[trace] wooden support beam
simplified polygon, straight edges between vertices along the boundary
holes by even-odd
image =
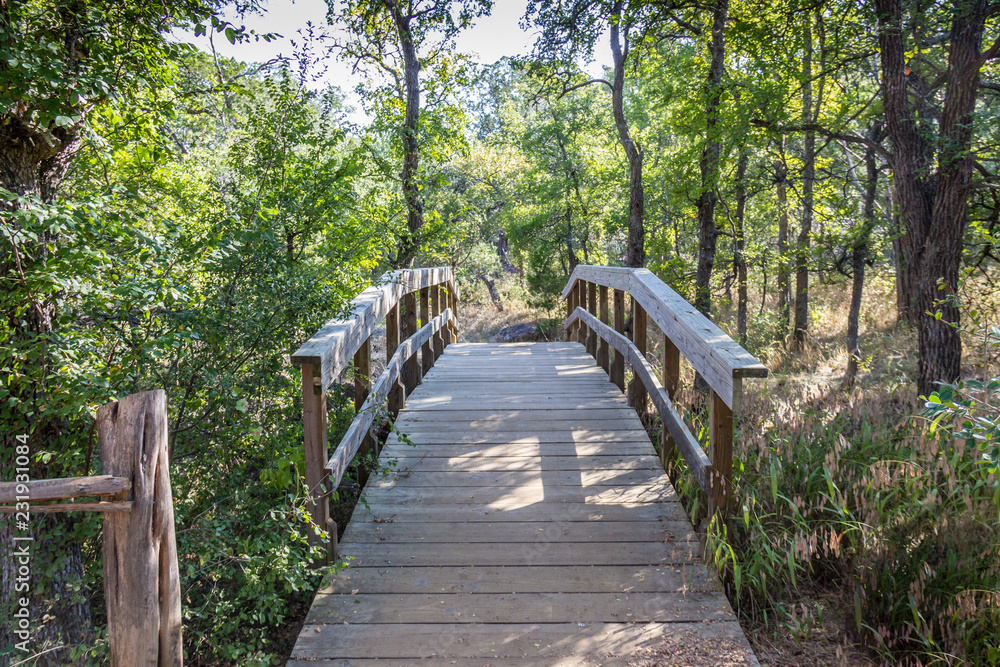
[[[131,480],[131,489],[117,492],[114,502],[132,502],[129,512],[105,512],[104,517],[103,567],[108,624],[109,663],[114,667],[145,665],[164,667],[182,667],[183,657],[181,602],[171,486],[169,473],[167,406],[165,391],[157,390],[128,396],[99,408],[96,423],[103,474]]]
[[[449,307],[452,311],[453,317],[449,320],[448,325],[452,331],[453,342],[458,342],[460,333],[458,324],[459,304],[458,294],[453,289],[449,289]]]
[[[587,311],[594,315],[597,316],[597,287],[596,283],[590,282],[587,288]],[[597,342],[599,337],[592,329],[589,333],[586,345],[587,352],[596,359],[597,355]]]
[[[30,508],[30,514],[43,513],[41,514],[76,512],[130,512],[133,504],[129,501],[107,502],[96,502],[37,504],[31,503]],[[18,512],[17,505],[0,505],[0,514],[14,514]]]
[[[431,316],[435,318],[442,312],[440,289],[438,284],[430,287],[430,294],[429,294],[431,310]],[[441,331],[436,331],[433,335],[431,343],[432,343],[434,362],[443,354],[444,346],[444,339]]]
[[[672,401],[676,403],[676,393],[679,389],[680,379],[680,354],[679,350],[669,337],[663,334],[663,350],[661,383]],[[661,461],[665,470],[669,470],[675,455],[676,445],[668,429],[663,427],[661,441]]]
[[[310,364],[301,364],[302,386],[304,441],[304,462],[307,490],[306,508],[310,515],[315,526],[325,531],[329,514],[329,490],[326,483],[327,477],[325,466],[328,457],[327,450],[327,414],[325,393],[322,389],[322,382],[319,372]],[[310,530],[308,536],[311,544],[320,544],[320,537]]]
[[[15,503],[20,497],[32,503],[73,498],[112,495],[129,490],[131,486],[131,478],[103,475],[99,476],[47,479],[33,480],[21,483],[9,482],[0,483],[0,503]],[[32,511],[36,511],[37,507],[32,507]]]
[[[614,330],[618,333],[624,335],[625,314],[624,309],[625,300],[624,297],[624,291],[619,289],[614,289],[613,295],[614,325]],[[623,354],[616,349],[614,355],[613,362],[611,363],[610,378],[612,382],[618,386],[621,391],[625,392],[624,371],[625,362]]]
[[[576,288],[576,301],[577,307],[581,307],[585,308],[586,304],[586,298],[587,282],[578,280]],[[587,338],[589,334],[588,327],[582,321],[578,323],[576,331],[576,342],[586,345]]]
[[[644,358],[647,350],[647,319],[646,312],[637,300],[632,299],[633,315],[633,343]],[[630,403],[636,411],[641,420],[645,423],[648,413],[647,403],[648,395],[643,384],[637,377],[633,376],[629,389],[628,395]]]
[[[399,310],[398,306],[394,306],[387,315],[386,320],[386,357],[387,361],[391,360],[400,344],[400,333]],[[388,392],[388,410],[393,419],[405,405],[406,390],[398,378]]]
[[[728,515],[728,505],[733,493],[732,484],[733,456],[733,412],[722,397],[713,390],[711,395],[710,414],[710,442],[711,456],[714,478],[711,483],[712,490],[710,512],[720,512],[724,518]]]
[[[371,387],[371,340],[369,337],[354,355],[354,365],[355,369],[354,382],[355,393],[354,402],[356,413],[361,409],[369,395]],[[371,453],[378,457],[378,440],[372,437],[370,433],[367,433],[358,451],[359,455],[363,457]],[[364,488],[370,472],[363,466],[359,470],[359,484]],[[332,539],[335,539],[336,527],[331,532]]]
[[[414,334],[417,329],[417,302],[415,293],[405,294],[403,300],[402,327],[401,339],[405,340]],[[421,382],[420,366],[415,355],[406,360],[404,374],[404,384],[408,396]]]
[[[576,302],[577,296],[577,291],[574,284],[566,296],[568,316],[569,317],[578,305]],[[579,325],[578,323],[574,322],[566,332],[566,341],[574,341],[576,338],[576,330]]]
[[[429,299],[429,288],[424,288],[419,291],[420,326],[422,326],[430,320]],[[420,358],[422,375],[425,375],[433,365],[434,361],[432,349],[432,344],[429,339],[421,348]]]
[[[441,331],[443,342],[443,346],[446,347],[455,341],[454,335],[454,331],[450,326],[446,326]],[[450,297],[450,292],[446,288],[442,288],[440,294],[441,301],[439,310],[442,313],[449,309]]]
[[[604,285],[599,285],[599,317],[600,321],[606,324],[608,323],[609,313],[608,287]],[[602,338],[598,337],[599,339],[597,354],[597,362],[607,374],[610,370],[609,347],[608,342]]]

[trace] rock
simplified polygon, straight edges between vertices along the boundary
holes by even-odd
[[[547,338],[536,323],[521,323],[502,328],[493,338],[494,342],[521,342],[546,341]]]

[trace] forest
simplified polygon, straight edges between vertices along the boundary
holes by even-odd
[[[706,553],[763,665],[1000,665],[1000,63],[1000,3],[993,0],[539,0],[529,2],[518,27],[534,43],[526,52],[487,63],[455,46],[462,33],[497,9],[501,0],[329,0],[326,21],[292,36],[250,30],[245,19],[266,13],[267,0],[0,0],[0,306],[5,326],[0,335],[0,481],[13,481],[17,444],[29,442],[33,479],[100,474],[93,423],[98,407],[131,393],[161,388],[168,394],[170,461],[183,611],[185,661],[191,665],[283,665],[324,571],[311,565],[320,551],[305,507],[301,384],[290,354],[389,269],[451,266],[461,291],[461,341],[487,342],[505,325],[531,321],[550,340],[561,340],[566,307],[560,294],[576,265],[646,267],[768,366],[770,378],[748,387],[736,425],[733,517],[700,522]],[[99,514],[36,514],[31,599],[35,624],[30,655],[16,651],[13,523],[0,519],[0,665],[108,664]],[[263,63],[225,57],[214,46],[289,39],[294,51]],[[329,390],[328,437],[336,443],[354,415],[353,390],[347,382]],[[700,439],[708,438],[703,396],[687,367],[685,389],[673,398]],[[332,62],[347,63],[360,82],[351,88],[331,84],[324,74]],[[694,503],[698,490],[682,462],[671,472],[678,495]],[[376,464],[358,460],[348,476]],[[645,423],[658,444],[658,419]]]

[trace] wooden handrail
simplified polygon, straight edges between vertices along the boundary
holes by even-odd
[[[664,467],[668,466],[675,450],[679,449],[698,483],[710,498],[710,511],[727,512],[732,493],[733,412],[742,405],[742,378],[768,376],[767,368],[649,270],[636,268],[577,265],[562,293],[567,305],[567,339],[579,341],[609,371],[610,379],[624,391],[624,365],[633,367],[634,378],[629,387],[629,402],[641,417],[645,415],[648,394],[660,415],[663,425],[661,451]],[[679,380],[679,358],[682,353],[711,387],[709,407],[709,456],[705,453],[670,402],[670,394],[676,391]],[[663,384],[656,380],[654,370],[645,358],[647,317],[658,325],[663,334]],[[624,334],[625,292],[632,295],[634,321],[632,342]],[[608,318],[607,289],[614,289],[614,330],[601,320]],[[597,315],[594,285],[601,286],[600,319]],[[609,359],[606,343],[615,349],[614,361]]]
[[[104,475],[98,476],[33,480],[19,484],[14,482],[0,483],[0,503],[15,503],[19,496],[28,496],[32,502],[59,500],[74,498],[110,495],[130,490],[132,481],[128,478]]]
[[[711,494],[712,464],[708,457],[675,408],[669,396],[655,376],[656,371],[628,338],[614,330],[579,306],[565,322],[566,328],[580,319],[594,332],[624,356],[627,364],[631,366],[644,385],[665,426],[669,430],[699,485],[707,494]]]
[[[447,325],[454,318],[450,307],[422,327],[399,346],[383,372],[373,386],[369,395],[359,410],[325,467],[330,473],[330,490],[336,490],[340,483],[348,465],[360,448],[375,419],[377,411],[398,379],[405,363],[437,332]]]
[[[372,451],[377,457],[380,443],[371,433],[375,407],[388,397],[389,412],[393,417],[404,406],[406,395],[420,383],[422,372],[430,368],[446,347],[458,337],[457,317],[458,293],[451,268],[440,267],[389,272],[383,275],[379,285],[367,288],[352,301],[351,314],[345,319],[330,320],[291,356],[291,361],[301,367],[305,459],[304,463],[307,488],[306,507],[315,525],[330,532],[328,557],[335,557],[337,528],[329,513],[329,496],[339,484],[350,461],[360,452]],[[355,404],[357,415],[333,455],[329,457],[327,445],[326,392],[353,359],[355,363]],[[387,368],[369,391],[372,336],[383,318],[386,323]],[[310,541],[316,545],[321,538],[310,530]],[[423,326],[417,331],[418,301]],[[418,350],[423,355],[422,364],[415,363]]]
[[[762,378],[768,375],[767,368],[688,302],[647,269],[578,265],[573,272],[563,293],[563,299],[568,298],[577,281],[590,282],[629,293],[722,399],[731,410],[739,410],[742,399],[742,378],[751,377]]]
[[[458,296],[451,268],[446,267],[393,271],[383,275],[378,286],[368,287],[352,300],[350,313],[345,319],[331,319],[291,356],[292,363],[300,366],[309,365],[320,380],[320,389],[325,391],[348,365],[357,351],[372,334],[389,312],[406,295],[434,286],[446,286],[451,294]]]

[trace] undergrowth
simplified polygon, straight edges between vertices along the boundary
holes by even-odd
[[[828,303],[835,311],[847,298],[834,287],[821,293],[815,314],[812,344],[801,355],[789,355],[779,343],[767,350],[773,374],[765,385],[748,386],[738,419],[734,458],[734,500],[729,521],[707,521],[706,544],[710,560],[716,565],[741,616],[763,630],[778,628],[803,636],[824,624],[822,598],[834,596],[844,644],[863,644],[878,665],[997,665],[1000,655],[1000,487],[975,438],[952,436],[963,431],[961,423],[939,429],[920,413],[928,408],[913,388],[911,371],[915,363],[915,338],[907,327],[892,324],[890,294],[876,286],[866,298],[868,324],[866,361],[858,387],[849,393],[838,382],[846,357],[836,323],[845,321],[822,307]],[[681,391],[677,397],[707,448],[706,420],[697,394]],[[700,490],[679,462],[676,486],[692,511],[701,506]],[[966,366],[981,376],[997,373],[972,340],[968,342]],[[762,332],[750,332],[762,342]]]

